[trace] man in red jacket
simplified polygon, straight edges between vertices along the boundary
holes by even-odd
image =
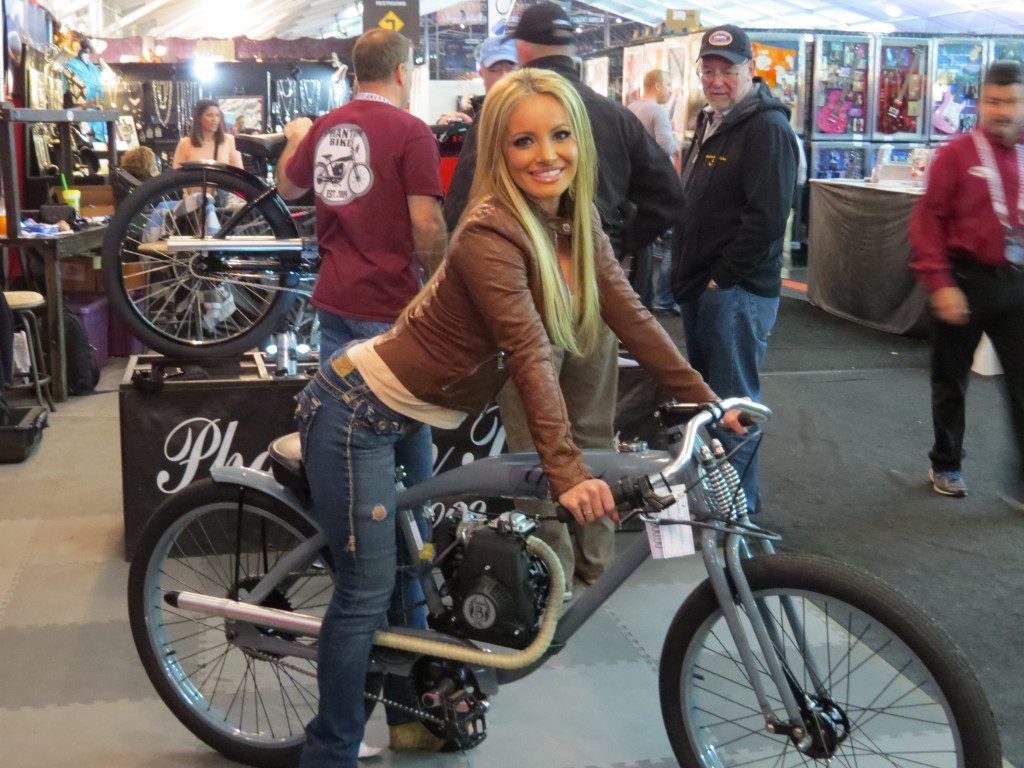
[[[930,475],[936,493],[962,498],[968,491],[961,473],[965,424],[965,395],[974,352],[984,332],[989,336],[1003,366],[1014,434],[1024,463],[1024,137],[1024,72],[1018,62],[996,61],[987,71],[978,105],[979,129],[951,140],[938,153],[929,169],[927,190],[911,216],[912,267],[931,294],[931,307],[935,317],[931,374],[934,435]],[[1021,503],[1024,480],[1023,466],[1015,504]]]

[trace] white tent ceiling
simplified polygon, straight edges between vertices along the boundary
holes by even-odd
[[[734,23],[750,28],[818,29],[967,34],[1024,34],[1024,0],[587,0],[587,4],[607,12],[610,16],[654,25],[664,21],[667,8],[698,8],[703,25]],[[103,7],[101,35],[151,34],[157,37],[229,37],[243,34],[253,38],[313,36],[345,36],[358,34],[361,24],[358,0],[48,0],[57,18],[65,18],[71,10],[101,2]],[[425,14],[459,3],[448,0],[421,0],[421,12]]]

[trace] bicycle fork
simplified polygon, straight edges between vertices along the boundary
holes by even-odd
[[[770,620],[767,607],[754,598],[742,566],[742,560],[751,556],[742,534],[725,533],[722,550],[718,546],[718,531],[705,528],[701,536],[702,554],[711,584],[765,721],[765,730],[769,733],[785,733],[793,737],[798,749],[807,749],[813,740],[804,727],[804,703],[797,700],[798,685],[780,660],[784,639]],[[790,599],[784,596],[780,599],[797,646],[801,650],[817,693],[823,694],[822,676],[814,659],[809,656],[803,625]],[[750,624],[769,673],[785,709],[788,722],[781,722],[775,712],[762,681],[761,671],[743,627],[737,605],[741,606]],[[767,555],[774,552],[770,542],[764,541]]]

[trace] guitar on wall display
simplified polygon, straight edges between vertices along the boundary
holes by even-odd
[[[816,124],[819,131],[829,134],[843,134],[847,132],[848,114],[852,105],[851,101],[845,99],[841,90],[833,89],[828,92],[827,103],[818,109],[816,116]]]
[[[903,78],[898,95],[890,102],[885,112],[885,125],[881,126],[884,131],[890,133],[896,133],[905,130],[912,130],[916,128],[915,121],[911,119],[909,115],[905,115],[908,89],[913,78],[917,73],[920,57],[920,49],[914,46],[911,63]],[[887,84],[892,82],[887,77]]]
[[[951,90],[946,90],[943,99],[936,109],[933,115],[933,125],[936,130],[946,134],[957,134],[960,130],[960,115],[968,105],[966,98],[961,102],[954,102]]]

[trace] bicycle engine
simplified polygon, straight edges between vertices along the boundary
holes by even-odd
[[[536,636],[550,587],[550,575],[544,561],[527,551],[526,542],[538,524],[520,512],[505,512],[490,522],[484,515],[464,509],[449,508],[434,532],[435,552],[446,553],[438,564],[445,581],[441,594],[451,597],[447,612],[431,620],[435,629],[462,638],[518,649],[526,648]]]

